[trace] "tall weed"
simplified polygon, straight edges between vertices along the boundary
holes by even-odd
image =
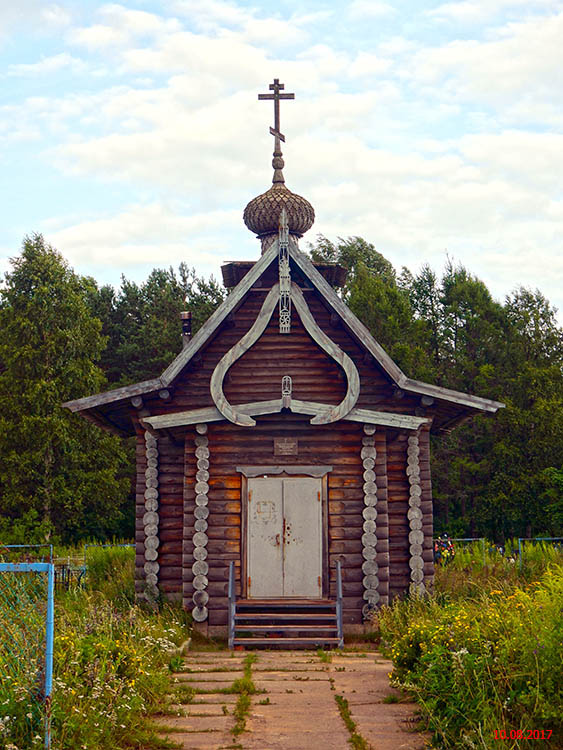
[[[118,750],[141,747],[147,750],[171,746],[169,742],[158,737],[150,727],[147,716],[163,708],[169,688],[169,663],[190,634],[189,618],[181,608],[163,604],[157,613],[134,604],[134,550],[122,547],[87,549],[88,572],[84,589],[77,588],[57,595],[55,605],[54,678],[51,710],[53,745],[57,750]],[[0,685],[0,750],[30,750],[44,746],[41,723],[34,720],[34,733],[30,734],[28,720],[23,712],[31,712],[27,699],[28,689],[21,680],[13,680],[9,686],[4,678]],[[65,555],[79,556],[72,550],[66,550]]]
[[[413,693],[427,714],[438,747],[449,748],[493,748],[500,750],[535,747],[554,750],[562,746],[563,732],[561,647],[563,642],[562,610],[563,606],[563,565],[551,561],[537,580],[526,582],[528,570],[519,577],[518,568],[510,567],[508,577],[503,562],[495,561],[492,566],[464,570],[450,565],[437,571],[437,593],[434,597],[406,599],[382,610],[379,617],[383,646],[394,661],[394,681]],[[523,739],[517,735],[536,729],[553,730],[550,739]],[[506,730],[507,739],[496,738],[495,730]]]

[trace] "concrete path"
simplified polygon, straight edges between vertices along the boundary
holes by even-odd
[[[239,695],[216,692],[232,686],[233,681],[243,676],[246,652],[226,652],[190,652],[185,661],[187,671],[176,674],[175,678],[183,693],[188,688],[196,688],[192,702],[176,706],[176,714],[157,718],[164,733],[184,750],[304,750],[350,750],[350,733],[339,711],[335,696],[340,696],[347,701],[351,719],[356,725],[355,732],[365,740],[365,750],[421,750],[429,745],[429,736],[414,732],[416,704],[384,701],[403,701],[401,694],[389,686],[388,674],[391,670],[392,664],[375,652],[329,652],[331,662],[323,661],[315,651],[256,651],[256,660],[252,667],[252,679],[259,693],[252,696],[244,732],[235,737],[232,732],[236,720],[232,713]]]

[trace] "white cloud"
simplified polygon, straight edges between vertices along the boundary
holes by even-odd
[[[348,12],[351,17],[355,19],[368,19],[379,18],[392,15],[396,13],[396,9],[389,3],[376,0],[355,0],[348,6]]]
[[[330,236],[364,235],[398,266],[429,262],[441,267],[445,249],[503,293],[522,280],[557,296],[563,286],[560,246],[563,218],[559,181],[563,166],[563,140],[553,123],[561,122],[559,79],[563,14],[530,15],[520,2],[472,3],[474,12],[513,10],[517,19],[467,39],[441,27],[439,45],[403,36],[403,20],[412,30],[418,21],[385,3],[353,2],[348,9],[356,23],[369,11],[395,26],[372,47],[356,47],[345,33],[335,38],[325,33],[328,10],[318,15],[305,5],[299,14],[268,16],[251,5],[191,0],[168,5],[168,12],[151,13],[118,4],[100,5],[92,18],[83,12],[79,27],[69,31],[60,48],[31,65],[15,60],[10,72],[20,74],[22,89],[38,73],[52,74],[81,63],[67,51],[73,44],[88,65],[83,87],[14,102],[2,110],[3,138],[38,139],[34,156],[60,173],[63,190],[93,180],[102,185],[117,181],[128,208],[102,208],[98,218],[86,192],[84,214],[46,223],[46,237],[76,264],[117,269],[188,261],[202,272],[217,271],[219,260],[258,256],[258,246],[241,223],[244,203],[270,185],[272,105],[256,99],[275,75],[298,97],[282,106],[286,184],[312,201],[318,216],[310,238],[320,231]],[[467,3],[440,5],[433,18],[469,19]],[[338,21],[346,33],[350,16],[345,14]],[[279,40],[291,42],[280,49]]]
[[[539,9],[554,9],[561,4],[550,0],[463,0],[459,2],[449,2],[424,11],[424,15],[443,21],[467,24],[478,24],[486,22],[502,13],[524,9],[528,12]]]
[[[7,75],[12,76],[25,76],[48,75],[59,71],[65,68],[69,68],[76,71],[84,70],[87,67],[83,61],[65,52],[48,57],[42,58],[37,63],[23,64],[13,64],[8,67]]]
[[[86,266],[107,264],[118,269],[122,269],[148,264],[160,267],[171,264],[176,265],[182,260],[199,268],[215,271],[225,252],[221,237],[224,231],[240,221],[240,212],[220,210],[188,215],[178,213],[174,208],[161,203],[132,206],[115,215],[61,226],[62,220],[52,220],[45,224],[45,234],[48,241],[63,252],[73,265],[82,268]]]
[[[528,97],[529,115],[533,117],[533,102],[559,98],[561,93],[559,82],[562,62],[563,12],[556,15],[548,15],[508,24],[496,30],[495,37],[487,41],[469,40],[454,40],[440,47],[422,48],[413,56],[411,77],[421,83],[440,85],[443,96],[450,97],[454,100],[469,98],[500,108],[504,105],[514,103],[523,95]]]

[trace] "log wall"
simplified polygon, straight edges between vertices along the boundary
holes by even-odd
[[[361,458],[363,425],[344,421],[324,426],[310,426],[310,417],[292,414],[278,414],[257,418],[256,428],[241,428],[223,421],[208,424],[209,474],[207,546],[209,626],[226,625],[229,561],[235,560],[238,592],[240,596],[242,545],[242,482],[236,465],[327,464],[334,466],[328,477],[328,525],[329,595],[334,598],[336,561],[342,562],[345,623],[361,624],[364,601],[362,541],[364,498],[364,469]],[[293,309],[290,334],[280,334],[276,312],[259,341],[231,367],[224,381],[225,396],[233,404],[280,398],[282,376],[291,375],[293,398],[337,405],[347,392],[344,371],[309,337]],[[181,598],[186,609],[193,609],[193,583],[196,463],[194,448],[195,426],[159,434],[159,590],[168,597]],[[374,435],[377,496],[376,545],[380,604],[408,590],[409,572],[407,449],[407,435],[378,427]],[[267,291],[252,291],[174,383],[171,400],[148,397],[143,405],[153,415],[213,406],[209,388],[210,377],[221,357],[252,327]],[[320,328],[353,359],[360,374],[361,389],[357,407],[413,414],[419,398],[396,393],[388,377],[334,317],[314,291],[304,290],[305,298]],[[421,432],[421,481],[426,585],[432,578],[432,513],[428,432]],[[137,443],[137,556],[136,560],[137,590],[143,589],[144,544],[143,539],[145,444],[139,435]],[[299,440],[299,456],[273,456],[273,438],[292,436]],[[263,290],[276,281],[277,267],[258,283]]]
[[[391,600],[408,589],[410,582],[409,553],[409,526],[407,517],[409,492],[409,485],[406,473],[407,459],[407,436],[402,434],[388,442],[387,459],[389,538],[389,596]]]

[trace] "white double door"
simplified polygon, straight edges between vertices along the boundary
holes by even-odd
[[[321,479],[308,477],[248,478],[247,571],[248,597],[257,599],[282,597],[293,598],[322,598],[322,520]]]

